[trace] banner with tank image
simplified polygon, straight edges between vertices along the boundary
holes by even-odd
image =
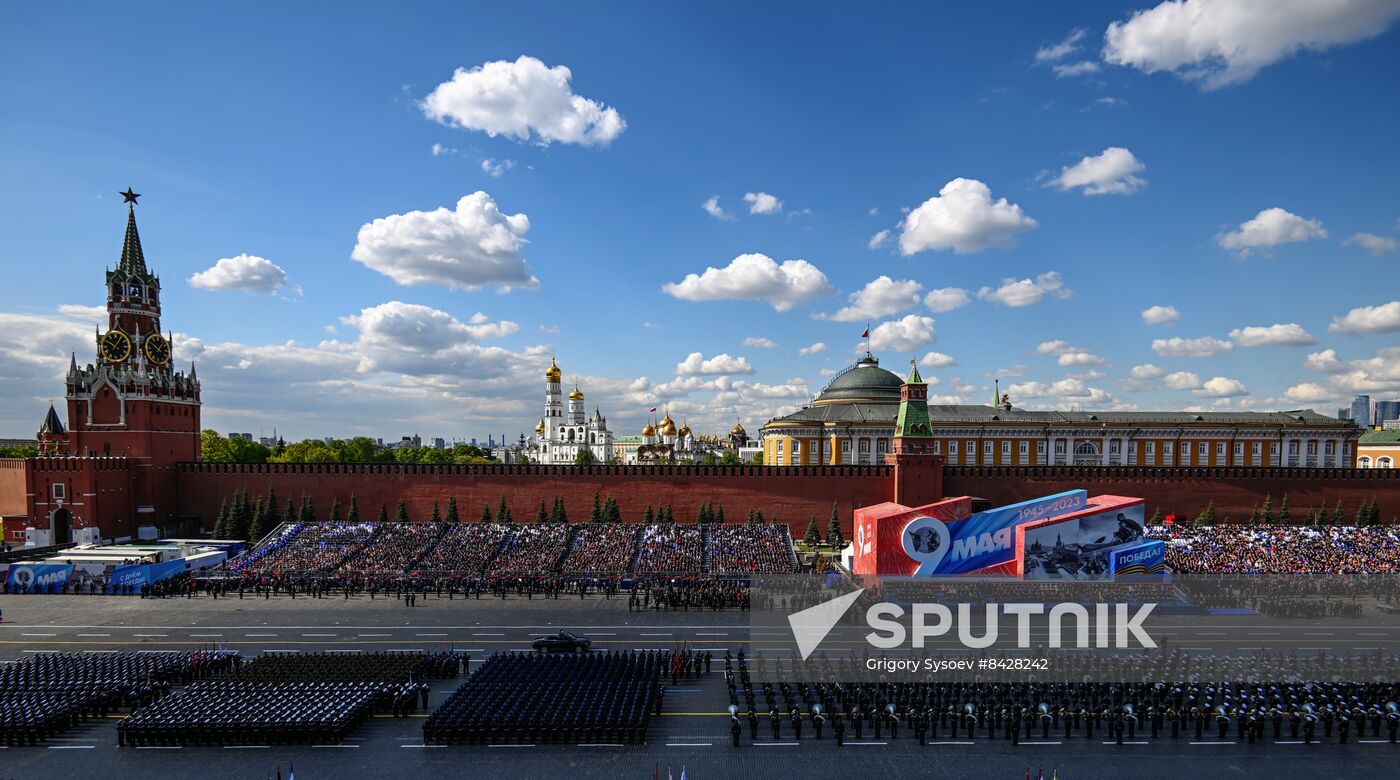
[[[1144,508],[1142,499],[1117,496],[1102,495],[1093,497],[1084,510],[1017,527],[1018,572],[1024,580],[1108,581],[1112,579],[1111,553],[1120,546],[1135,544],[1144,537]]]

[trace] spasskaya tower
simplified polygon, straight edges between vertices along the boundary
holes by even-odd
[[[160,520],[156,506],[172,500],[175,492],[174,465],[200,459],[200,385],[192,362],[187,373],[174,369],[176,348],[169,333],[162,334],[160,278],[147,267],[134,214],[138,194],[129,189],[122,194],[128,207],[128,218],[118,263],[104,276],[107,316],[106,328],[95,333],[95,362],[80,366],[74,353],[65,379],[68,423],[66,431],[51,409],[45,419],[39,435],[41,454],[127,458],[132,470],[132,493],[137,525]]]

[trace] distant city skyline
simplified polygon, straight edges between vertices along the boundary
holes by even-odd
[[[1215,17],[1223,3],[1176,16],[1169,5],[862,8],[818,1],[797,14],[776,5],[637,6],[620,16],[559,4],[544,25],[532,8],[417,4],[394,10],[357,7],[326,9],[253,3],[249,8],[66,8],[40,4],[14,8],[0,54],[5,103],[0,158],[14,186],[0,190],[8,296],[0,311],[0,436],[32,437],[50,400],[58,400],[71,354],[92,361],[95,325],[104,324],[102,269],[117,262],[126,212],[118,191],[144,192],[136,210],[149,268],[158,275],[177,368],[198,364],[205,428],[306,438],[530,434],[545,396],[539,376],[556,355],[568,389],[578,382],[618,436],[636,436],[659,408],[699,433],[718,434],[798,410],[867,346],[894,372],[918,360],[933,403],[987,403],[995,380],[1022,409],[1221,411],[1348,408],[1354,396],[1400,398],[1400,300],[1392,286],[1321,282],[1389,278],[1400,253],[1400,151],[1391,138],[1400,110],[1400,10],[1390,4],[1283,5]]]

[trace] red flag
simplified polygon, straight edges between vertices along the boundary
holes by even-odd
[[[861,337],[863,338],[868,338],[869,336],[869,330],[867,326],[867,329],[862,332]]]

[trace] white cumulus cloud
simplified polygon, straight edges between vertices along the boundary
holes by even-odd
[[[1337,397],[1336,392],[1318,383],[1303,382],[1288,387],[1284,394],[1288,400],[1301,403],[1311,403],[1333,399]]]
[[[873,250],[885,245],[888,241],[891,235],[891,231],[887,229],[882,229],[876,233],[867,241],[867,248]]]
[[[1305,367],[1312,371],[1325,374],[1338,373],[1346,370],[1347,364],[1339,358],[1334,349],[1326,349],[1318,352],[1309,354],[1304,362]]]
[[[1136,12],[1127,21],[1110,23],[1105,34],[1104,59],[1109,63],[1137,68],[1147,73],[1172,72],[1209,90],[1249,80],[1261,69],[1304,49],[1317,51],[1374,37],[1385,31],[1400,12],[1400,6],[1388,0],[1168,0],[1152,8]]]
[[[1317,339],[1296,323],[1280,323],[1269,326],[1251,326],[1232,330],[1229,335],[1233,342],[1240,347],[1284,346],[1306,346],[1318,343]]]
[[[871,330],[869,340],[870,350],[888,350],[898,352],[908,352],[937,340],[934,318],[911,314],[899,319],[882,323]]]
[[[1361,232],[1352,235],[1343,242],[1344,245],[1357,245],[1367,250],[1373,256],[1377,256],[1394,251],[1400,246],[1400,241],[1392,237],[1381,236],[1370,233]]]
[[[859,290],[849,295],[850,304],[829,315],[823,314],[815,315],[819,319],[827,319],[838,322],[854,322],[885,317],[918,305],[920,301],[923,286],[912,280],[895,280],[886,275],[881,275]]]
[[[977,294],[979,298],[1011,307],[1022,307],[1039,303],[1048,295],[1061,299],[1073,298],[1074,292],[1066,288],[1057,272],[1048,272],[1039,275],[1033,280],[1028,278],[1019,280],[1012,278],[1004,279],[1002,285],[996,288],[982,287]]]
[[[817,342],[799,349],[799,354],[804,356],[821,353],[827,351],[828,348],[826,344],[822,342]]]
[[[1168,389],[1175,390],[1192,390],[1200,387],[1202,383],[1198,375],[1191,372],[1180,371],[1166,375],[1163,379],[1163,383]]]
[[[545,145],[554,142],[592,146],[607,146],[625,130],[626,122],[616,109],[578,95],[571,90],[571,70],[564,66],[549,67],[535,57],[521,56],[514,61],[492,61],[471,69],[458,68],[450,80],[438,85],[420,104],[426,116],[442,123],[495,136],[501,135],[520,141],[534,140]]]
[[[283,268],[264,258],[243,253],[231,258],[221,258],[210,268],[193,274],[188,281],[191,286],[202,289],[224,291],[240,290],[245,292],[271,294],[288,285],[288,277]]]
[[[681,282],[663,284],[663,292],[677,298],[692,301],[737,300],[762,300],[768,302],[776,311],[788,311],[796,304],[835,292],[824,273],[804,259],[787,260],[780,264],[762,253],[751,253],[738,256],[725,268],[708,267],[702,274],[688,274]]]
[[[504,215],[488,193],[478,191],[459,200],[454,209],[441,207],[433,211],[412,211],[380,218],[361,226],[351,258],[403,285],[428,284],[453,289],[474,289],[493,284],[503,289],[538,287],[538,281],[530,272],[522,252],[531,223],[525,214]]]
[[[776,342],[771,339],[764,337],[748,337],[744,339],[743,344],[745,346],[768,349],[773,348],[777,346]]]
[[[1155,305],[1141,311],[1141,317],[1144,322],[1149,325],[1163,325],[1175,323],[1180,320],[1180,315],[1177,309],[1172,306],[1167,306]]]
[[[958,365],[958,362],[951,356],[941,352],[931,351],[926,354],[920,359],[919,364],[927,368],[937,368]]]
[[[1330,332],[1357,333],[1367,333],[1390,332],[1400,330],[1400,301],[1393,301],[1385,304],[1353,308],[1344,316],[1334,316],[1329,328]]]
[[[733,215],[725,211],[719,204],[719,196],[716,195],[709,198],[701,204],[702,209],[713,218],[726,221],[734,219]]]
[[[1153,364],[1141,364],[1133,367],[1130,371],[1130,376],[1135,379],[1144,380],[1148,380],[1160,378],[1165,374],[1164,370]]]
[[[946,184],[938,194],[910,211],[901,223],[900,246],[902,254],[909,256],[922,251],[951,249],[959,253],[972,253],[991,247],[1008,247],[1014,244],[1016,234],[1037,227],[1037,222],[1025,214],[1019,206],[1001,198],[993,201],[989,186],[975,179],[956,178]]]
[[[1084,195],[1118,194],[1123,195],[1131,194],[1145,186],[1146,181],[1135,175],[1145,170],[1145,166],[1128,149],[1120,147],[1108,147],[1098,155],[1085,157],[1073,166],[1064,167],[1059,176],[1048,183],[1066,191],[1080,187]]]
[[[967,305],[971,299],[969,291],[959,288],[940,288],[929,291],[924,300],[925,305],[933,312],[940,313],[952,311]]]
[[[732,356],[727,353],[722,353],[706,360],[701,352],[692,352],[681,362],[676,365],[676,373],[681,376],[750,374],[754,373],[754,369],[743,356]]]
[[[1194,396],[1206,398],[1223,398],[1247,395],[1248,391],[1244,384],[1238,380],[1221,376],[1217,376],[1203,383],[1201,387],[1191,392]]]
[[[750,204],[749,213],[763,215],[781,213],[783,206],[783,202],[773,195],[763,192],[748,192],[743,196],[743,200]]]
[[[1158,355],[1165,357],[1192,357],[1201,358],[1213,356],[1233,349],[1233,343],[1210,337],[1205,337],[1190,339],[1178,337],[1168,339],[1153,339],[1152,348]]]
[[[1217,240],[1221,247],[1235,252],[1242,258],[1247,257],[1255,250],[1268,250],[1278,245],[1328,237],[1320,221],[1306,219],[1280,208],[1272,207],[1261,211],[1253,218],[1239,225],[1237,229],[1220,235]]]
[[[506,159],[498,161],[491,158],[486,158],[481,161],[480,166],[483,172],[495,178],[501,178],[505,172],[513,168],[515,164],[514,160]]]

